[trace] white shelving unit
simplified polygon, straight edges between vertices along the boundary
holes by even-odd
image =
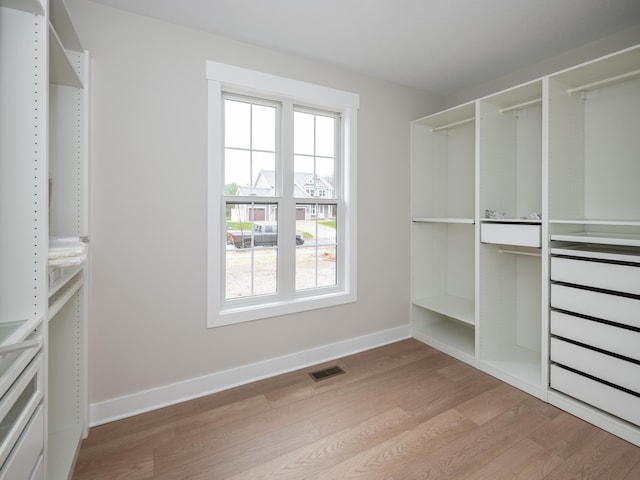
[[[475,104],[467,105],[416,121],[412,125],[412,229],[412,314],[415,337],[467,362],[475,357],[474,259],[475,225]]]
[[[56,479],[70,478],[80,440],[87,432],[86,329],[87,314],[87,263],[65,268],[62,275],[51,275],[47,260],[50,235],[84,237],[88,234],[87,209],[87,79],[88,57],[80,45],[62,0],[0,0],[0,172],[0,355],[0,385],[10,385],[0,397],[0,413],[16,397],[20,401],[11,408],[20,414],[0,418],[2,429],[13,433],[0,438],[0,474],[1,478]],[[5,423],[10,417],[16,419],[14,424]]]
[[[486,97],[478,101],[479,126],[478,131],[479,196],[478,201],[481,234],[478,249],[477,287],[478,291],[478,367],[541,398],[546,398],[545,354],[542,316],[544,311],[542,245],[541,239],[542,193],[542,81],[538,80],[533,82]],[[488,218],[487,212],[492,212],[500,218]]]
[[[627,285],[640,282],[640,190],[636,185],[640,174],[640,134],[640,45],[411,122],[411,217],[411,313],[413,336],[544,400],[549,401],[640,446],[640,385],[631,378],[621,378],[619,372],[605,372],[595,364],[611,365],[634,378],[640,371],[636,342],[629,348],[629,337],[637,341],[640,313],[640,292]],[[558,301],[566,299],[568,306],[597,325],[598,336],[615,338],[611,354],[589,347],[577,350],[556,333],[569,325],[589,326],[559,310]],[[558,257],[567,257],[581,274],[572,279],[577,286],[565,286],[558,276]],[[579,362],[584,375],[563,368],[562,362]],[[593,383],[589,376],[600,375],[605,381]],[[590,277],[597,288],[581,284]],[[631,278],[623,286],[618,277]]]

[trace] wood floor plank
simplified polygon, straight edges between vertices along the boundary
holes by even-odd
[[[357,455],[350,458],[309,478],[314,480],[349,479],[372,480],[385,480],[392,477],[393,472],[399,470],[403,464],[414,461],[449,442],[471,431],[476,425],[455,410],[451,409],[435,417],[431,418],[384,442],[361,452]]]
[[[465,480],[542,480],[562,463],[564,459],[550,452],[531,440],[525,438],[486,464],[477,471],[470,474]]]
[[[640,448],[499,381],[493,377],[417,341],[410,339],[292,372],[94,428],[81,447],[73,480],[202,480],[307,479],[414,480],[423,479],[492,480],[509,479],[532,480],[603,479],[640,480]],[[307,373],[332,363],[342,366],[347,373],[315,383]]]
[[[640,455],[639,448],[619,438],[600,432],[600,434],[591,436],[591,449],[583,449],[575,453],[547,477],[548,480],[618,480],[623,479],[629,474]]]
[[[263,479],[294,480],[306,478],[359,453],[380,443],[390,436],[394,436],[406,430],[415,424],[415,418],[403,412],[397,408],[393,409],[352,427],[323,438],[263,464],[257,465],[234,476],[228,480]]]
[[[463,437],[455,440],[440,449],[425,456],[418,461],[405,466],[400,473],[393,474],[402,478],[421,479],[451,479],[458,480],[464,478],[478,470],[535,430],[549,420],[519,403],[507,411],[473,430]]]

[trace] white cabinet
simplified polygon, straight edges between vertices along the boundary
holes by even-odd
[[[63,261],[51,266],[49,245],[51,236],[85,239],[88,235],[87,190],[87,164],[88,57],[80,45],[62,0],[0,0],[0,157],[0,337],[0,392],[0,413],[2,424],[0,446],[0,478],[69,478],[80,440],[87,432],[86,336],[87,278],[86,245],[81,241],[83,253],[67,267]]]
[[[640,445],[640,427],[636,424],[640,403],[637,336],[640,316],[640,192],[638,188],[640,139],[640,45],[411,122],[411,189],[412,215],[411,238],[411,319],[413,336],[495,376]]]

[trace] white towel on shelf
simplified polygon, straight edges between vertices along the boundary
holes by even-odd
[[[82,264],[86,259],[86,255],[87,245],[78,237],[52,237],[49,241],[48,266],[70,266]]]

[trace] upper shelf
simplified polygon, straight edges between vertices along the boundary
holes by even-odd
[[[55,29],[50,25],[49,31],[50,59],[50,83],[54,84],[71,86],[73,87],[82,88],[83,84],[77,72],[73,67],[68,55]]]
[[[50,21],[62,44],[64,49],[78,52],[82,52],[84,50],[74,27],[63,0],[50,0]]]
[[[44,15],[45,10],[41,0],[0,0],[0,6],[18,10],[39,15]]]

